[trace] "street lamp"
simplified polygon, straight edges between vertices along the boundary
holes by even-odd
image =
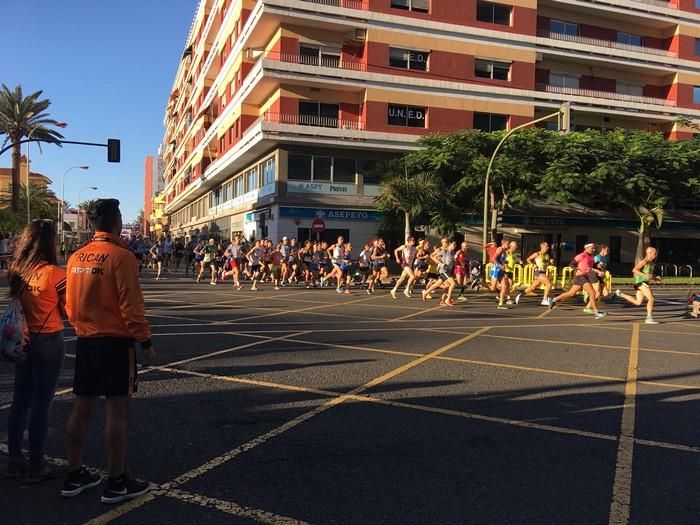
[[[80,243],[80,227],[81,207],[80,205],[81,201],[80,196],[83,190],[87,190],[88,189],[94,191],[95,191],[99,188],[92,186],[82,187],[81,189],[78,193],[78,213],[77,226],[78,240]]]
[[[29,189],[31,172],[30,163],[30,146],[31,142],[27,142],[27,151],[26,155],[27,165],[27,179],[26,184],[27,214],[27,224],[29,225],[31,221],[30,208],[30,187]],[[26,138],[30,140],[35,130],[45,124],[37,124],[32,128]],[[61,128],[65,128],[68,124],[64,122],[54,122],[50,125]]]
[[[65,201],[65,178],[68,172],[74,169],[88,170],[90,166],[74,166],[67,169],[64,173],[62,177],[62,189],[61,206],[59,215],[58,219],[60,224],[61,234],[61,243],[65,242],[65,234],[64,225],[65,211],[64,207]]]

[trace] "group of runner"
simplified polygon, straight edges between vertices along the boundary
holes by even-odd
[[[434,248],[427,239],[408,238],[404,244],[390,252],[383,239],[379,238],[357,250],[341,236],[333,243],[308,240],[302,243],[293,238],[284,237],[277,243],[264,239],[249,242],[238,234],[226,243],[210,239],[193,239],[187,244],[167,239],[156,242],[146,251],[141,238],[132,239],[131,247],[141,265],[150,254],[159,280],[163,269],[173,257],[185,258],[185,275],[191,273],[198,283],[207,278],[212,286],[230,279],[238,290],[244,289],[243,281],[250,281],[250,290],[257,291],[261,283],[270,282],[276,290],[293,283],[312,288],[335,285],[337,293],[350,294],[353,287],[362,288],[371,295],[381,283],[391,277],[386,263],[393,258],[402,270],[389,293],[394,300],[402,287],[404,296],[411,299],[416,285],[422,286],[421,298],[425,301],[432,299],[434,294],[440,293],[440,306],[451,306],[467,300],[465,290],[485,287],[497,297],[497,309],[506,309],[520,303],[524,298],[537,297],[541,305],[552,308],[582,292],[585,305],[583,312],[599,320],[608,314],[598,308],[602,301],[612,301],[616,296],[638,307],[646,301],[647,324],[656,324],[653,315],[654,297],[649,284],[656,279],[653,273],[656,250],[650,246],[633,270],[635,295],[629,295],[612,289],[606,278],[609,248],[605,245],[588,244],[571,262],[573,269],[573,282],[567,290],[553,298],[554,285],[547,269],[555,263],[548,242],[542,242],[537,250],[522,259],[518,251],[518,243],[504,238],[499,245],[491,243],[485,247],[490,263],[484,283],[480,261],[468,258],[468,244],[444,237]],[[528,286],[513,282],[516,264],[534,265],[533,281]],[[535,292],[542,290],[542,297]]]

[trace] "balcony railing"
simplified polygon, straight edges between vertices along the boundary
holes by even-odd
[[[632,0],[632,1],[649,5],[670,9],[678,9],[678,5],[676,3],[672,3],[668,1],[658,0]],[[596,0],[584,0],[594,4]]]
[[[358,61],[346,60],[336,56],[315,56],[269,51],[263,57],[270,60],[298,64],[351,70],[356,71],[366,71],[366,64]]]
[[[661,56],[677,57],[677,53],[667,50],[621,43],[619,42],[562,33],[553,32],[546,29],[541,29],[537,31],[537,36],[541,38],[546,38],[580,44],[595,46],[647,54],[651,54]]]
[[[330,6],[339,7],[362,10],[368,10],[368,0],[303,0],[307,2]]]
[[[291,125],[308,126],[330,128],[356,130],[364,130],[364,122],[357,120],[345,120],[334,117],[327,117],[314,115],[294,114],[283,114],[279,113],[265,112],[262,119],[266,122]]]
[[[676,106],[676,102],[661,98],[631,95],[613,92],[556,86],[555,85],[538,83],[536,86],[537,91],[592,98],[599,98],[634,103],[638,103],[655,105]]]

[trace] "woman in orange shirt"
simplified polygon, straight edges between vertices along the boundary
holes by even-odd
[[[48,430],[48,418],[64,359],[63,323],[61,313],[65,305],[66,272],[57,266],[56,237],[52,220],[35,220],[25,228],[17,247],[8,275],[11,297],[20,298],[30,333],[27,362],[15,365],[14,392],[8,422],[8,435],[9,459],[7,469],[7,478],[17,478],[25,473],[28,484],[57,477],[65,473],[65,468],[47,463],[44,458],[45,443]],[[28,463],[21,448],[24,435],[28,428],[29,458]]]

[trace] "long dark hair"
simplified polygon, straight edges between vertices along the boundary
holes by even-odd
[[[13,260],[8,270],[9,292],[10,297],[19,297],[24,289],[32,273],[42,260],[53,265],[57,265],[56,244],[56,233],[52,220],[39,219],[31,222],[23,231],[15,251]]]

